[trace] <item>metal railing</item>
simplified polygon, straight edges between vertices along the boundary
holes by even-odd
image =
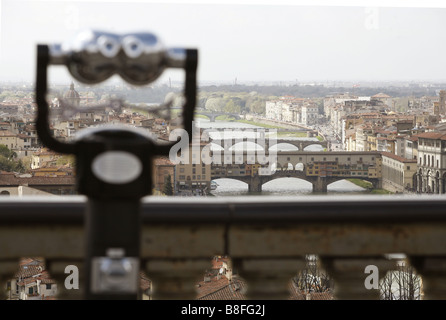
[[[441,196],[372,196],[315,196],[303,199],[284,197],[187,198],[163,197],[147,197],[142,200],[140,266],[153,283],[153,299],[196,299],[196,282],[209,267],[213,256],[228,255],[240,275],[247,283],[247,299],[289,299],[289,282],[305,265],[305,256],[309,254],[317,255],[322,266],[334,281],[335,299],[379,299],[379,290],[366,288],[367,266],[376,266],[380,278],[395,267],[395,262],[388,258],[387,254],[402,253],[422,278],[424,299],[446,299],[446,198]],[[2,289],[17,269],[18,260],[22,257],[41,257],[45,259],[46,268],[57,282],[59,299],[83,299],[82,280],[86,238],[84,221],[86,198],[81,196],[4,198],[0,200],[0,279]],[[80,271],[81,283],[79,290],[66,290],[62,284],[67,275],[64,271],[66,265],[77,265]]]

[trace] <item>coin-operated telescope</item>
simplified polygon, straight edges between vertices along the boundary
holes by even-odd
[[[149,134],[130,127],[114,125],[106,125],[80,131],[75,140],[67,142],[60,141],[51,134],[49,116],[50,110],[46,99],[48,87],[47,73],[50,65],[61,65],[66,67],[71,75],[79,82],[87,84],[97,84],[117,75],[130,84],[138,86],[146,85],[155,81],[168,68],[184,69],[185,73],[184,92],[184,103],[182,107],[182,126],[188,136],[192,138],[192,124],[196,100],[196,75],[198,59],[197,49],[165,48],[157,37],[151,33],[134,33],[121,35],[96,31],[83,31],[71,40],[63,44],[37,45],[37,66],[36,99],[38,110],[36,126],[39,138],[44,145],[58,153],[76,155],[76,182],[78,192],[88,197],[85,215],[86,231],[85,299],[138,299],[139,277],[140,225],[140,199],[152,193],[152,159],[157,156],[168,156],[170,148],[177,142],[160,144]]]

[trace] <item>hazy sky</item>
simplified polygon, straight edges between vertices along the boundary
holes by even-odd
[[[120,32],[147,30],[156,33],[168,48],[181,46],[199,49],[199,81],[222,81],[242,83],[246,81],[371,80],[446,80],[445,51],[446,9],[432,4],[426,8],[414,6],[408,8],[381,6],[379,2],[367,1],[364,6],[316,6],[281,4],[277,2],[243,2],[239,4],[200,3],[190,4],[167,2],[160,4],[149,1],[36,1],[0,0],[0,80],[16,80],[35,81],[35,49],[37,43],[59,43],[73,35],[81,29],[92,28]]]

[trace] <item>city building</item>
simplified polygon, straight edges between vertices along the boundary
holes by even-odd
[[[180,162],[176,166],[175,170],[176,192],[181,195],[203,195],[211,191],[211,164],[206,161],[206,163],[202,161],[202,156],[206,149],[207,143],[201,143],[194,148],[191,144],[188,153],[188,157],[186,157]]]
[[[6,286],[7,292],[7,300],[53,300],[57,293],[57,283],[51,278],[49,274],[44,268],[43,261],[31,258],[22,258],[19,264],[19,267],[13,278],[8,281]]]
[[[311,125],[316,124],[318,119],[318,107],[315,103],[308,99],[289,96],[284,96],[279,99],[275,100],[266,101],[265,106],[265,117],[268,119],[283,122],[296,124]]]
[[[407,159],[389,152],[382,152],[382,187],[387,190],[393,192],[397,193],[401,193],[409,191],[414,191],[414,187],[416,186],[417,160],[413,159]]]
[[[52,166],[54,167],[57,166],[57,161],[61,156],[61,155],[46,148],[42,148],[39,152],[36,152],[31,155],[31,169],[35,169]]]
[[[23,138],[19,135],[11,132],[12,131],[6,130],[0,130],[0,144],[2,144],[6,146],[11,150],[22,149],[25,147],[25,142]]]
[[[170,176],[170,181],[172,189],[173,194],[176,194],[174,189],[176,185],[175,165],[166,157],[158,157],[153,160],[153,172],[152,176],[154,188],[157,193],[163,193],[165,189],[166,178]]]
[[[417,160],[418,165],[417,172],[417,186],[416,190],[421,193],[432,193],[441,194],[446,192],[446,133],[442,132],[426,132],[417,134],[418,141]]]

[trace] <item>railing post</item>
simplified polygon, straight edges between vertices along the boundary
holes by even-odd
[[[159,259],[147,261],[145,265],[148,278],[152,281],[152,298],[155,300],[193,300],[197,298],[197,293],[196,286],[200,279],[211,265],[211,258],[207,259],[175,259],[169,260]]]
[[[246,295],[249,300],[289,300],[291,295],[290,288],[290,282],[294,276],[298,274],[299,271],[305,267],[305,260],[302,258],[298,258],[282,259],[279,258],[275,259],[233,259],[234,270],[235,268],[242,278],[247,281],[247,290]]]
[[[409,256],[410,264],[414,267],[418,274],[422,276],[423,296],[424,300],[446,300],[446,257],[442,256],[436,257]]]
[[[390,270],[394,267],[395,262],[382,257],[320,257],[322,266],[329,275],[334,281],[334,298],[340,300],[376,300],[380,299],[379,282],[386,274]]]
[[[17,272],[19,265],[19,261],[17,260],[4,260],[0,261],[0,300],[9,300],[10,298],[10,293],[12,292],[6,290],[6,281],[11,280],[13,279],[15,272]]]

